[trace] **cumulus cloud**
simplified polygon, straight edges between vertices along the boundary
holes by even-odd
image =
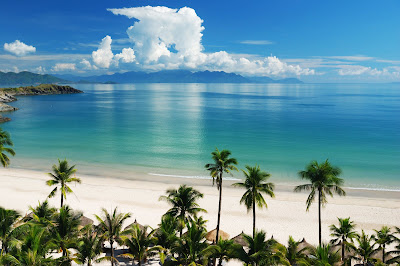
[[[86,59],[82,59],[80,63],[81,68],[85,70],[97,70],[98,68],[96,66],[91,64],[90,61],[89,61]]]
[[[202,41],[204,27],[202,25],[203,21],[196,13],[194,9],[186,7],[176,9],[160,6],[155,7],[147,6],[141,7],[114,9],[107,9],[116,15],[122,15],[138,20],[126,30],[133,46],[127,50],[123,49],[121,53],[116,55],[114,59],[117,64],[119,60],[126,63],[135,62],[145,69],[157,70],[164,69],[178,69],[209,70],[232,72],[248,75],[259,75],[263,76],[272,75],[280,76],[297,75],[314,75],[315,71],[308,68],[303,68],[298,65],[290,65],[273,56],[262,58],[256,58],[233,55],[225,51],[213,53],[205,53]],[[111,48],[111,37],[107,36],[106,47],[104,38],[98,51],[93,52],[93,59],[96,65],[100,66],[104,56],[99,56],[106,50],[108,54],[107,63],[102,64],[105,69],[109,67],[113,59]],[[263,40],[264,41],[244,41],[250,44],[267,44],[271,42]]]
[[[53,66],[51,70],[54,72],[68,71],[72,71],[76,70],[76,64],[72,63],[58,63],[54,66]]]
[[[43,66],[39,66],[35,68],[34,71],[35,72],[39,74],[44,74],[46,72],[46,68],[42,67]]]
[[[24,56],[30,53],[32,53],[36,52],[36,48],[32,46],[26,44],[18,40],[15,41],[11,43],[5,43],[4,46],[4,50],[17,56]]]
[[[111,45],[112,41],[111,37],[107,35],[107,36],[103,38],[98,48],[98,50],[92,52],[92,58],[95,65],[101,68],[109,68],[112,62],[114,55],[111,49]]]
[[[131,63],[135,61],[135,57],[134,50],[131,48],[123,48],[122,52],[118,54],[115,55],[115,59],[118,60],[120,60],[125,63]]]
[[[380,69],[368,67],[357,65],[342,65],[338,71],[338,74],[342,76],[357,76],[361,75],[376,76],[383,76],[395,78],[396,77],[400,77],[400,67],[388,67]]]

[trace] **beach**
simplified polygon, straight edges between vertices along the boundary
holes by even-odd
[[[169,209],[168,203],[158,200],[170,188],[177,188],[181,184],[192,185],[204,194],[204,198],[199,201],[201,207],[208,211],[203,217],[208,220],[207,229],[211,230],[216,227],[218,200],[218,192],[216,187],[212,187],[212,180],[162,177],[140,174],[133,180],[110,178],[103,176],[81,176],[78,171],[77,176],[82,179],[82,184],[70,185],[75,194],[68,194],[66,203],[74,209],[82,211],[84,215],[96,221],[94,214],[100,215],[102,207],[110,211],[117,206],[120,212],[132,212],[132,217],[126,222],[126,226],[136,219],[138,223],[156,228],[162,215]],[[386,191],[359,189],[346,189],[347,197],[340,197],[328,198],[328,203],[322,212],[322,237],[324,242],[329,241],[329,226],[337,222],[337,217],[350,217],[357,225],[357,231],[363,229],[368,233],[372,233],[374,229],[379,229],[384,225],[391,226],[400,226],[400,191]],[[297,240],[305,238],[310,244],[318,244],[318,229],[317,204],[312,205],[308,213],[306,210],[306,193],[292,193],[292,187],[277,185],[275,191],[275,199],[266,198],[268,209],[257,209],[257,228],[267,231],[268,237],[273,237],[282,243],[286,243],[290,234]],[[29,213],[28,207],[37,205],[39,201],[45,200],[51,190],[45,183],[49,176],[44,172],[25,169],[1,168],[0,173],[0,206],[10,209],[16,209],[24,215]],[[249,235],[252,231],[252,216],[239,201],[244,191],[230,186],[234,181],[226,181],[223,190],[221,229],[234,237],[243,231]],[[49,200],[52,205],[59,206],[60,202],[60,197],[58,193],[55,198]]]

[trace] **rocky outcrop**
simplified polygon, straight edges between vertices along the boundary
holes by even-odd
[[[43,85],[35,86],[24,87],[14,88],[0,88],[0,112],[8,112],[18,110],[18,108],[13,107],[5,103],[16,101],[18,99],[14,96],[24,95],[26,96],[33,95],[42,95],[65,94],[70,94],[83,93],[83,91],[78,90],[69,86],[62,86],[51,84],[41,84]],[[0,115],[0,123],[10,121],[11,119]]]

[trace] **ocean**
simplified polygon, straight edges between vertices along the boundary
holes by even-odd
[[[272,175],[270,181],[279,184],[297,184],[301,182],[297,173],[313,160],[321,161],[326,159],[343,170],[341,177],[345,179],[345,186],[371,189],[400,190],[400,84],[72,84],[76,89],[84,90],[84,94],[36,96],[22,96],[10,104],[21,109],[6,115],[13,120],[0,126],[11,133],[17,155],[12,160],[11,167],[40,170],[46,173],[57,160],[66,158],[77,165],[78,173],[133,179],[134,173],[147,173],[150,180],[153,176],[176,176],[184,178],[203,178],[209,175],[203,166],[211,161],[211,153],[215,148],[231,150],[232,154],[239,162],[239,169],[257,164]],[[242,178],[244,173],[238,172],[231,178]]]

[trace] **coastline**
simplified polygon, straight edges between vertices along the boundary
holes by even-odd
[[[165,202],[158,201],[159,197],[169,188],[176,188],[181,184],[191,185],[203,193],[204,197],[200,202],[200,206],[208,211],[203,217],[208,221],[207,226],[208,230],[215,229],[216,223],[218,192],[216,187],[212,187],[212,180],[152,176],[147,174],[136,173],[135,180],[111,178],[104,175],[93,176],[81,175],[78,170],[77,174],[82,180],[82,184],[72,185],[74,193],[67,196],[67,204],[77,210],[81,210],[85,215],[94,220],[94,214],[99,214],[102,208],[110,209],[118,206],[121,212],[132,212],[132,217],[127,224],[135,219],[140,223],[156,227],[161,217],[169,207]],[[400,192],[358,189],[346,189],[347,196],[330,198],[322,213],[322,232],[324,241],[329,241],[329,225],[337,222],[337,217],[350,217],[357,225],[357,231],[363,229],[368,233],[372,233],[374,229],[380,229],[381,225],[394,226],[399,226],[400,216]],[[274,200],[267,197],[268,210],[257,210],[257,228],[267,231],[268,237],[272,236],[282,243],[286,243],[290,234],[296,239],[305,238],[309,243],[316,244],[318,240],[317,229],[317,205],[313,205],[307,213],[305,203],[307,193],[292,193],[292,186],[276,185]],[[0,172],[0,206],[16,209],[23,214],[28,213],[28,206],[36,206],[38,202],[44,200],[51,189],[44,184],[47,179],[46,172],[36,171],[26,169],[2,168]],[[232,238],[242,232],[251,233],[251,214],[247,214],[245,207],[238,202],[243,193],[241,189],[230,187],[234,180],[226,180],[223,193],[221,229],[229,233]],[[50,199],[51,205],[58,206],[60,197]]]

